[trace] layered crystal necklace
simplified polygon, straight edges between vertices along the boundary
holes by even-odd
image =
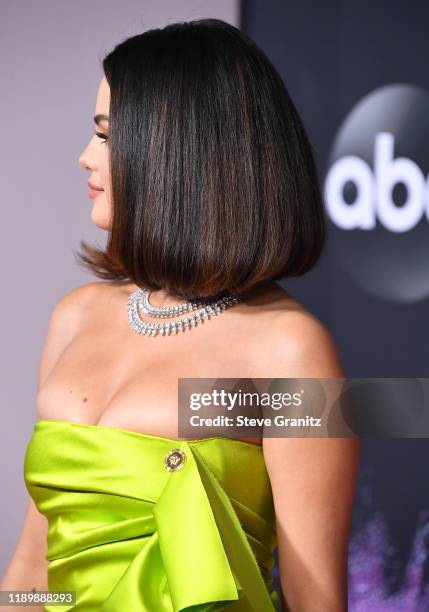
[[[194,301],[169,307],[156,307],[150,304],[149,299],[151,291],[142,287],[130,295],[128,299],[128,321],[132,330],[140,335],[154,336],[158,335],[165,336],[188,330],[221,313],[228,307],[239,302],[238,296],[229,292],[222,297],[212,300],[208,298],[200,298]],[[171,318],[190,312],[190,314],[174,321],[162,322],[148,322],[141,319],[139,312],[139,308],[148,316],[160,318]]]

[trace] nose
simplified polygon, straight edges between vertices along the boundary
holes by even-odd
[[[94,169],[94,164],[91,160],[90,156],[89,155],[89,146],[87,146],[81,154],[78,159],[79,164],[83,169],[93,171]]]

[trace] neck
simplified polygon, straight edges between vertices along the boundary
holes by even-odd
[[[159,290],[155,290],[150,293],[150,302],[152,306],[159,307],[169,307],[187,303],[188,300],[181,300],[175,297],[170,295],[165,289],[161,289]]]

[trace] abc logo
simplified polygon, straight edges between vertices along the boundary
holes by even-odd
[[[342,229],[375,229],[376,216],[384,227],[394,232],[402,232],[410,230],[420,221],[424,213],[429,214],[429,183],[415,162],[404,157],[394,159],[394,135],[387,132],[375,134],[374,159],[374,171],[368,163],[356,156],[345,156],[336,161],[329,170],[325,185],[325,200],[328,211],[333,221]],[[343,189],[347,181],[353,181],[357,188],[357,198],[352,205],[345,203],[343,197]],[[394,204],[392,197],[393,189],[400,182],[406,187],[407,199],[400,207]]]
[[[407,85],[391,85],[372,92],[357,104],[347,116],[334,141],[324,181],[324,193],[326,209],[331,223],[331,243],[338,253],[337,259],[361,288],[380,299],[398,302],[415,302],[429,297],[429,94],[420,88]]]

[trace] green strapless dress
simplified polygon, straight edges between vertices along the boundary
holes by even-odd
[[[76,605],[45,605],[46,612],[62,612],[66,610],[109,612],[210,612],[218,610],[269,612],[280,609],[279,595],[273,586],[274,549],[277,543],[272,493],[261,446],[230,438],[214,437],[195,440],[177,440],[112,427],[43,419],[36,422],[24,459],[24,477],[26,486],[38,509],[48,520],[48,584],[51,591],[76,591]]]

